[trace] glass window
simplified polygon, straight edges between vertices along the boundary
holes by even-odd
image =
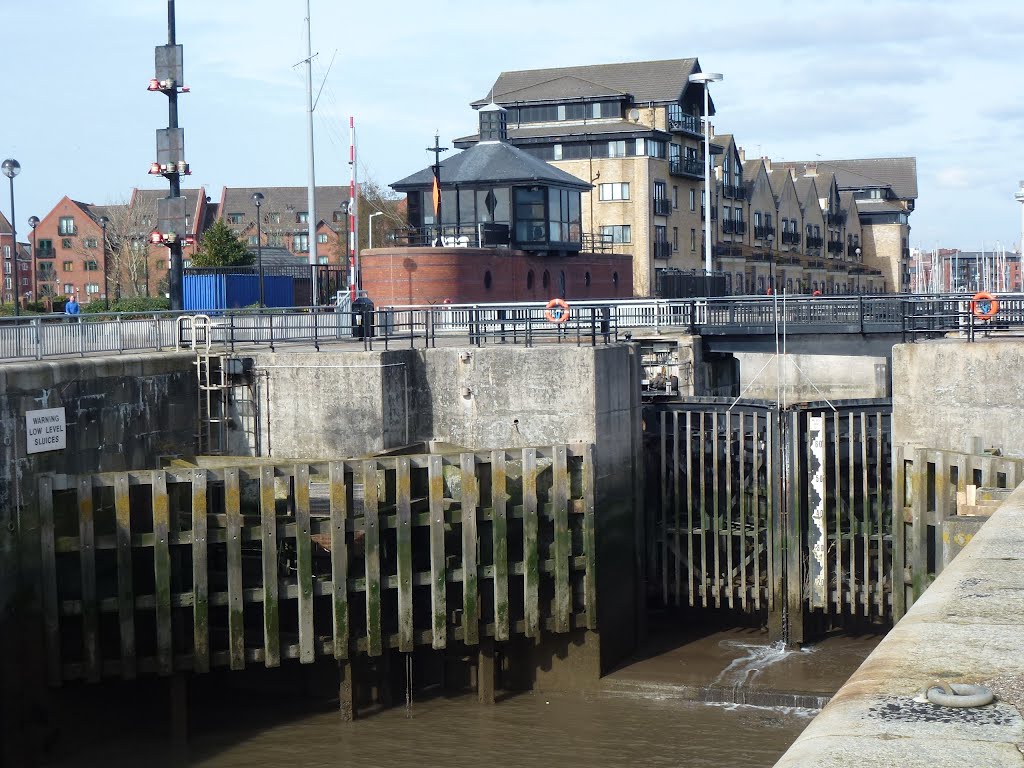
[[[301,211],[297,213],[296,219],[297,223],[308,223],[309,219],[309,214],[305,211]]]
[[[72,238],[62,238],[61,244],[63,249],[70,249],[73,247]]]
[[[696,249],[696,229],[691,227],[690,232],[690,251],[695,253]]]
[[[258,243],[257,242],[257,236],[254,234],[248,237],[248,245],[252,247],[256,247]]]
[[[272,212],[268,214],[267,219],[268,223],[273,224],[280,224],[281,217],[279,212]],[[340,210],[338,213],[340,214]]]
[[[673,234],[672,238],[673,246],[673,251],[679,251],[679,231],[678,227],[673,227]]]
[[[64,261],[62,265],[62,271],[69,272],[74,271],[74,261]]]
[[[678,186],[674,185],[672,189],[672,205],[673,209],[678,209],[679,205],[679,191]]]
[[[696,209],[696,190],[692,187],[689,191],[689,210],[693,213]]]
[[[328,235],[325,233],[319,233],[317,236],[317,240],[318,244],[324,244],[328,243]]]
[[[75,288],[73,284],[63,284],[63,291],[66,295],[70,295],[74,294]]]
[[[654,199],[659,200],[666,200],[667,187],[666,183],[662,181],[654,181]]]
[[[244,218],[244,214],[239,212],[235,212],[227,214],[227,219],[229,224],[237,225],[242,223]]]
[[[552,150],[552,160],[562,160],[562,144],[554,144]]]
[[[600,232],[604,240],[614,243],[631,243],[631,225],[601,225]]]
[[[515,210],[515,240],[522,243],[539,242],[545,242],[547,234],[545,226],[544,209],[545,196],[543,187],[520,188],[514,188]]]
[[[86,260],[84,263],[84,269],[87,271],[97,271],[99,267],[98,266],[98,262],[94,260]]]
[[[89,283],[85,285],[85,292],[91,295],[95,295],[99,293],[99,283]]]
[[[655,242],[660,243],[667,243],[667,226],[663,225],[654,225],[654,238]]]
[[[599,185],[599,200],[603,201],[630,200],[630,185],[627,181],[622,183],[605,183]]]
[[[60,217],[59,220],[58,233],[61,235],[74,235],[75,233],[74,217]]]
[[[292,236],[292,250],[295,252],[309,252],[309,247],[308,234],[297,234]]]
[[[609,141],[608,146],[608,157],[626,157],[626,140],[619,140],[617,141]]]

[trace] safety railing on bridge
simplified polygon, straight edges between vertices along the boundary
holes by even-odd
[[[618,341],[620,332],[673,330],[699,334],[896,333],[911,341],[952,333],[971,341],[983,335],[1024,330],[1024,295],[998,295],[998,311],[987,318],[968,294],[921,296],[818,296],[781,294],[777,296],[569,301],[566,315],[550,312],[542,302],[488,304],[383,306],[368,310],[347,303],[339,306],[209,311],[211,342],[233,351],[240,346],[308,343],[319,349],[321,343],[357,340],[356,348],[370,349],[377,345],[433,346],[439,336],[463,336],[470,344],[497,343],[533,344],[550,341],[592,344]],[[54,315],[0,319],[0,361],[191,347],[193,341],[178,334],[177,317],[189,313],[153,312],[149,313],[98,313],[69,318]]]

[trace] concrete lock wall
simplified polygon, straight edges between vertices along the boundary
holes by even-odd
[[[893,348],[893,440],[896,445],[915,445],[938,449],[972,452],[995,446],[1006,455],[1024,455],[1024,423],[1016,416],[1024,399],[1024,346],[1018,338],[997,340],[979,340],[972,343],[954,340],[898,345]]]
[[[781,400],[786,403],[811,402],[827,399],[842,399],[889,398],[889,365],[884,357],[809,355],[791,354],[777,357],[770,354],[748,353],[734,353],[740,365],[740,389],[744,398],[776,401],[781,383]]]
[[[636,614],[642,604],[635,556],[638,551],[634,512],[640,479],[639,358],[633,345],[599,347],[480,347],[282,355],[262,354],[253,356],[261,415],[260,433],[265,455],[292,458],[367,455],[414,443],[439,442],[479,450],[574,442],[595,443],[598,562],[598,596],[602,667],[625,655],[635,644]],[[547,664],[539,665],[537,685],[560,685],[565,665]],[[590,672],[596,675],[598,659],[589,653],[572,655],[594,665]]]

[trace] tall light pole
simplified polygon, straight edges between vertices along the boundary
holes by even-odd
[[[264,278],[262,260],[261,231],[260,208],[265,198],[263,194],[257,191],[252,194],[251,198],[256,208],[257,240],[258,282],[259,280],[259,305],[261,309],[265,306],[264,295]]]
[[[109,312],[110,308],[109,295],[109,281],[108,266],[106,250],[106,227],[109,220],[106,216],[102,216],[97,220],[101,227],[101,244],[103,264],[104,295],[105,311]]]
[[[711,201],[710,164],[710,134],[709,113],[710,105],[708,83],[723,81],[723,74],[707,72],[690,74],[688,81],[694,83],[700,83],[703,87],[704,113],[704,178],[705,200],[705,262],[704,266],[706,278],[705,280],[706,294],[710,293],[710,278],[712,271],[711,219],[712,205]]]
[[[32,231],[31,235],[32,243],[32,268],[33,272],[32,281],[34,297],[37,304],[41,301],[41,294],[39,286],[38,274],[40,267],[37,260],[36,237],[36,228],[41,219],[35,216],[31,216],[28,221]]]
[[[20,281],[18,261],[14,193],[14,177],[20,173],[21,167],[17,160],[9,158],[4,160],[1,167],[4,175],[8,177],[10,184],[10,201],[11,215],[10,222],[11,226],[14,286],[14,316],[20,315]]]
[[[373,218],[377,216],[383,215],[383,211],[376,211],[378,212],[371,213],[368,218],[368,249],[373,249]]]
[[[1014,197],[1017,202],[1021,203],[1021,229],[1020,250],[1022,262],[1024,264],[1024,180],[1019,181],[1019,188]],[[1016,286],[1009,286],[1009,290],[1014,290]]]
[[[351,272],[349,276],[350,294],[353,301],[358,297],[358,286],[356,281],[354,260],[350,258],[349,213],[350,204],[348,200],[343,200],[340,204],[340,208],[344,225],[344,244],[345,262]]]

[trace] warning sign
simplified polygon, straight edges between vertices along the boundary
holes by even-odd
[[[65,407],[49,409],[26,411],[27,454],[66,449],[67,436]]]

